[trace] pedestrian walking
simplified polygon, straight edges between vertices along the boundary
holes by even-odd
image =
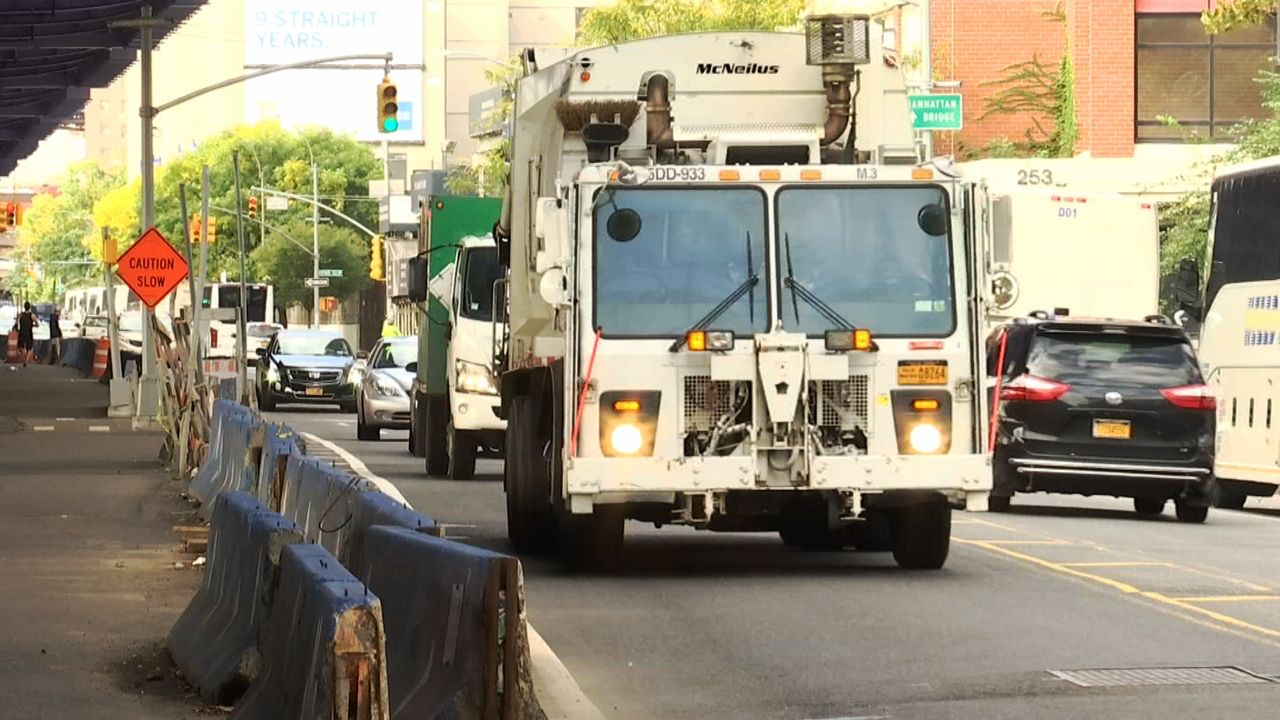
[[[34,361],[34,329],[39,323],[30,303],[26,302],[23,312],[19,314],[15,321],[15,327],[18,333],[18,348],[23,360],[24,367]]]
[[[60,342],[63,336],[60,326],[60,309],[55,305],[52,310],[49,321],[50,349],[50,364],[58,364],[61,354],[61,346]]]

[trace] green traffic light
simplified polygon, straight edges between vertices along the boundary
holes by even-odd
[[[383,128],[384,132],[396,132],[398,129],[398,119],[394,117],[389,117],[384,119],[383,124]]]

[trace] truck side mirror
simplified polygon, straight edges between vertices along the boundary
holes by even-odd
[[[413,302],[423,302],[427,300],[428,294],[427,286],[428,266],[428,257],[424,255],[419,255],[408,260],[406,274],[408,297]]]

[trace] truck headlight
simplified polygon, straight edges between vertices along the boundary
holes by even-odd
[[[611,446],[614,452],[623,455],[634,455],[640,451],[644,443],[642,431],[635,425],[630,423],[622,423],[615,426],[609,436]]]
[[[926,423],[921,423],[914,426],[909,433],[909,441],[912,451],[921,454],[935,454],[942,446],[942,434],[936,426]]]
[[[475,394],[498,395],[498,390],[491,370],[485,365],[458,360],[455,365],[456,376],[455,383],[457,391],[465,393]]]
[[[600,394],[600,440],[602,452],[606,457],[629,456],[649,456],[653,455],[658,419],[658,413],[661,393],[657,391],[608,391]]]

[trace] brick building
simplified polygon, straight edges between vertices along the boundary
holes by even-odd
[[[1098,158],[1129,158],[1145,144],[1183,143],[1189,133],[1217,142],[1229,141],[1225,131],[1239,121],[1262,114],[1260,91],[1254,79],[1260,69],[1272,67],[1270,57],[1276,54],[1275,22],[1210,37],[1199,22],[1209,0],[933,0],[931,28],[935,79],[961,80],[965,103],[965,130],[951,138],[939,137],[939,148],[975,149],[1001,138],[1020,142],[1031,125],[1026,116],[994,116],[979,120],[998,87],[990,83],[1007,75],[1007,67],[1039,57],[1055,74],[1065,49],[1072,59],[1078,135],[1077,151]],[[1166,117],[1179,121],[1180,129],[1160,120]]]

